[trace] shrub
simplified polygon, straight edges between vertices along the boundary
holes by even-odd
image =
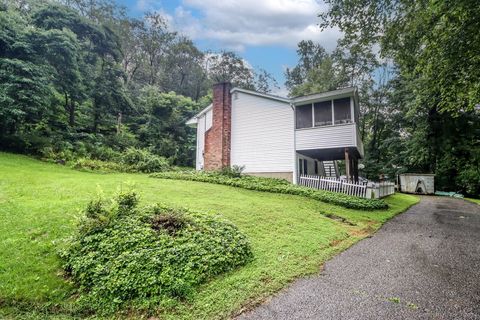
[[[66,162],[70,161],[76,157],[70,149],[57,149],[53,147],[44,147],[40,152],[42,159],[46,161],[65,164]]]
[[[385,209],[389,207],[385,201],[376,199],[369,199],[354,197],[339,193],[313,189],[292,184],[285,180],[250,176],[245,175],[240,177],[232,177],[216,172],[193,172],[165,172],[153,174],[150,176],[157,178],[196,181],[220,184],[252,190],[277,193],[289,194],[302,196],[352,209],[367,210]]]
[[[82,308],[102,314],[108,314],[123,308],[129,308],[146,310],[161,307],[172,306],[180,299],[188,299],[194,292],[197,286],[210,278],[243,265],[253,258],[250,245],[246,237],[233,225],[216,216],[191,212],[185,209],[175,209],[160,205],[138,208],[138,196],[133,192],[124,192],[109,202],[98,198],[91,201],[85,210],[85,217],[81,220],[78,233],[67,242],[65,249],[60,253],[66,271],[78,288],[78,303]]]
[[[117,172],[126,171],[124,167],[120,164],[113,162],[104,161],[86,158],[79,158],[73,162],[72,166],[74,169],[91,171],[110,172]]]
[[[169,170],[170,166],[166,158],[156,155],[152,153],[145,149],[132,148],[127,149],[122,155],[122,163],[129,167],[130,171],[147,172],[145,173],[160,172]]]
[[[218,173],[224,175],[228,177],[235,178],[241,177],[242,173],[245,168],[245,166],[242,166],[235,165],[231,166],[228,166],[221,169]]]
[[[99,145],[95,144],[91,145],[89,151],[91,158],[103,161],[114,161],[118,160],[121,156],[121,153],[116,151],[109,147],[103,145]]]

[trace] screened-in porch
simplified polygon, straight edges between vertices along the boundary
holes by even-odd
[[[358,181],[358,162],[363,156],[363,144],[359,134],[358,121],[359,115],[358,96],[355,88],[345,88],[322,94],[301,97],[293,99],[295,112],[295,146],[297,158],[297,177],[301,174],[317,174],[305,167],[299,159],[309,159],[320,166],[318,173],[322,174],[321,169],[326,168],[330,170],[336,168],[335,177],[339,176],[337,161],[342,160],[345,166],[345,175],[349,181]],[[325,176],[329,177],[326,171],[322,171]],[[304,163],[308,166],[308,162]]]

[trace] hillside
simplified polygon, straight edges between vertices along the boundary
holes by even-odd
[[[72,234],[79,217],[79,212],[100,189],[108,197],[127,184],[134,184],[143,204],[160,202],[177,207],[186,207],[202,212],[217,212],[237,226],[251,241],[255,259],[246,266],[210,281],[188,303],[179,303],[171,309],[158,311],[166,318],[225,318],[277,291],[298,276],[318,272],[322,263],[332,256],[378,228],[385,220],[402,211],[417,201],[414,196],[396,195],[387,199],[391,209],[384,211],[364,212],[346,209],[297,196],[274,194],[245,190],[231,187],[195,182],[155,179],[139,174],[101,174],[77,171],[58,165],[44,163],[24,156],[0,153],[0,268],[0,316],[40,319],[50,316],[69,318],[76,316],[71,308],[73,287],[62,275],[57,252],[62,240]]]

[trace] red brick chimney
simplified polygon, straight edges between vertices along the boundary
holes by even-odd
[[[226,82],[213,85],[213,91],[212,126],[205,134],[204,161],[204,170],[218,170],[230,166],[231,134],[231,105],[232,101],[230,92],[231,88],[231,84]]]

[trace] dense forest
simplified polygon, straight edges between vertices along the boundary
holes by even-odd
[[[202,52],[187,38],[169,29],[164,17],[157,13],[147,13],[141,20],[127,17],[125,10],[109,0],[21,1],[12,0],[1,3],[0,10],[0,143],[1,149],[38,155],[49,158],[66,160],[86,156],[104,160],[114,159],[127,148],[139,148],[167,158],[175,165],[192,165],[195,145],[194,130],[184,125],[185,121],[211,101],[209,90],[214,82],[229,81],[241,87],[267,92],[277,84],[265,70],[255,71],[234,52]]]
[[[480,7],[477,0],[440,1],[414,0],[325,0],[329,10],[319,15],[320,28],[338,27],[344,35],[332,53],[327,53],[321,46],[310,41],[300,42],[298,50],[300,59],[297,66],[287,71],[287,86],[293,95],[297,95],[321,91],[349,85],[357,85],[360,91],[361,111],[361,133],[365,144],[364,175],[375,179],[381,172],[392,178],[398,173],[409,171],[435,173],[436,188],[440,190],[458,191],[478,196],[480,192],[480,53]]]
[[[183,123],[211,101],[211,84],[221,81],[229,81],[241,87],[270,93],[278,85],[267,71],[252,68],[234,52],[202,52],[188,37],[171,30],[165,18],[159,13],[147,13],[139,19],[129,17],[124,9],[109,0],[64,0],[60,1],[6,0],[0,6],[0,149],[66,161],[83,157],[105,161],[116,159],[129,150],[137,150],[165,158],[171,165],[192,166],[195,146],[194,131]],[[286,86],[292,96],[324,91],[347,86],[356,86],[360,89],[361,107],[361,132],[366,150],[362,175],[375,179],[381,173],[393,178],[397,173],[411,171],[436,173],[437,188],[476,195],[480,193],[480,81],[480,8],[474,0],[446,1],[376,0],[367,2],[359,0],[327,0],[328,10],[319,16],[319,28],[336,27],[344,34],[333,52],[328,52],[318,43],[308,40],[298,43],[298,65],[286,70]]]

